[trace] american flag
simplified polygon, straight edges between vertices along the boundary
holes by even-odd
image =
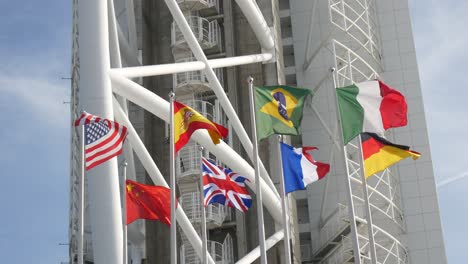
[[[127,128],[121,125],[116,122],[101,118],[97,116],[84,112],[75,122],[75,126],[84,125],[85,139],[85,159],[86,171],[122,153],[123,144],[127,134]]]
[[[252,199],[245,185],[246,178],[245,177],[233,172],[229,169],[218,166],[204,158],[202,158],[204,194],[204,202],[205,206],[212,203],[219,203],[227,206],[232,207],[244,212],[250,208],[252,203]]]

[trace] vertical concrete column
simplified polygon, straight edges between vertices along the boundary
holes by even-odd
[[[79,47],[80,69],[80,79],[79,88],[80,108],[90,113],[113,120],[112,99],[112,93],[108,71],[110,67],[110,57],[109,53],[107,0],[80,0],[78,4]],[[109,263],[118,264],[123,264],[123,238],[121,210],[120,204],[119,183],[117,164],[117,159],[115,158],[88,171],[85,176],[88,180],[88,195],[90,207],[90,223],[92,232],[94,263],[101,264]]]

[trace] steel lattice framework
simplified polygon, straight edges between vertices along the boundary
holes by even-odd
[[[128,13],[128,35],[124,34],[117,23],[112,0],[90,0],[84,1],[73,0],[73,6],[72,113],[72,118],[76,118],[83,107],[90,107],[104,113],[105,118],[114,118],[128,128],[129,133],[126,146],[126,159],[132,162],[133,158],[130,153],[134,152],[155,184],[167,186],[166,182],[128,118],[126,100],[130,101],[167,122],[169,121],[169,103],[129,78],[173,74],[187,74],[196,72],[209,84],[250,159],[252,159],[252,143],[225,93],[215,69],[253,63],[266,63],[275,61],[275,49],[273,36],[255,1],[247,0],[236,0],[252,28],[262,48],[263,53],[243,56],[208,60],[203,52],[199,38],[192,29],[193,23],[216,27],[201,19],[185,18],[179,5],[187,4],[182,0],[164,0],[174,18],[173,34],[174,42],[183,41],[194,57],[189,59],[177,58],[178,63],[161,65],[140,66],[136,44],[135,17],[133,11]],[[360,155],[360,142],[354,141],[344,147],[340,145],[336,135],[323,120],[314,107],[315,112],[334,141],[336,149],[344,158],[347,170],[346,182],[349,193],[348,205],[341,205],[340,212],[348,210],[348,215],[336,214],[347,226],[336,225],[337,231],[349,228],[350,232],[342,238],[332,253],[317,260],[323,263],[346,263],[354,258],[354,263],[399,263],[408,263],[406,249],[395,235],[377,225],[380,219],[389,220],[402,230],[403,226],[399,183],[390,170],[374,176],[365,184],[361,176],[362,159]],[[375,13],[375,0],[328,0],[330,24],[345,33],[346,39],[331,38],[324,41],[320,49],[326,49],[332,57],[334,88],[378,77],[378,72],[382,69],[380,44]],[[205,131],[199,131],[193,135],[193,139],[224,163],[248,178],[251,189],[260,184],[265,206],[276,222],[282,222],[279,196],[265,168],[261,165],[261,182],[256,184],[254,177],[254,169],[225,142],[214,146]],[[81,206],[83,179],[79,129],[73,128],[72,133],[70,191],[70,263],[83,263],[78,257],[90,241],[80,241],[80,233],[83,229],[80,216],[84,210]],[[124,263],[118,244],[123,242],[110,237],[104,236],[92,241],[93,249],[86,253],[94,252],[93,258],[96,263]],[[189,243],[199,257],[202,253],[200,238],[183,210],[180,206],[177,210],[177,221]],[[102,216],[96,208],[90,207],[91,232],[116,232],[119,239],[122,228],[117,225],[102,226]],[[82,87],[81,78],[88,84],[94,84],[93,89],[106,86],[109,79],[112,92],[102,101],[93,101],[96,95],[90,87]],[[108,48],[100,51],[105,55],[92,57],[92,53],[79,48],[80,44],[93,42]],[[91,78],[87,68],[80,77],[81,69],[91,66],[91,61],[105,69],[98,78]],[[260,256],[258,248],[242,258],[238,263],[250,263]],[[266,241],[268,249],[284,237],[281,229]],[[94,193],[99,186],[89,190],[89,203],[95,203],[99,195]],[[79,28],[85,19],[96,23],[96,28]],[[101,39],[89,39],[99,30],[107,36]],[[133,0],[124,0],[129,11],[133,9]],[[111,104],[111,108],[102,110],[98,105],[102,103]],[[107,172],[104,168],[92,176],[101,176]],[[309,58],[306,68],[314,61],[315,54]],[[316,90],[328,83],[320,81]],[[87,14],[88,10],[98,10],[94,15]],[[85,58],[86,65],[80,65],[80,58]],[[109,205],[115,209],[120,205],[116,202]],[[216,35],[209,35],[208,44],[213,39]],[[335,224],[329,236],[335,235]],[[103,245],[111,239],[115,244]],[[113,169],[117,170],[115,163],[110,165]],[[215,1],[199,1],[209,4]],[[122,68],[122,64],[134,66]],[[209,258],[210,264],[217,260]]]
[[[129,134],[127,139],[143,165],[155,184],[167,186],[165,180],[127,117],[124,97],[166,121],[170,118],[168,102],[127,78],[181,73],[202,70],[224,108],[224,110],[248,153],[252,157],[252,144],[231,105],[213,69],[252,63],[273,61],[274,48],[272,35],[258,7],[254,2],[242,0],[237,1],[252,27],[265,53],[246,56],[212,60],[207,59],[176,1],[170,0],[166,2],[181,32],[197,61],[164,65],[144,66],[120,69],[123,60],[137,65],[138,61],[131,48],[135,40],[131,29],[127,39],[117,25],[112,1],[74,1],[74,21],[73,70],[77,73],[74,77],[72,89],[72,112],[76,115],[79,110],[87,107],[94,108],[98,112],[104,111],[103,117],[114,118],[122,124],[128,127]],[[119,244],[119,240],[121,229],[112,224],[105,226],[101,226],[103,216],[91,206],[90,212],[93,237],[93,260],[98,263],[122,263],[121,248],[112,246]],[[80,174],[81,160],[77,159],[80,152],[79,134],[75,129],[72,135],[72,160],[77,161],[72,163],[71,186],[71,198],[72,204],[70,214],[71,223],[70,230],[70,256],[73,263],[82,261],[74,259],[82,249],[72,245],[89,243],[76,238],[77,229],[81,228],[77,222],[80,212],[76,205],[81,197],[77,191],[80,185]],[[251,188],[255,185],[252,167],[226,144],[213,145],[207,133],[195,133],[192,137],[226,164],[250,178]],[[281,208],[278,194],[264,167],[262,166],[261,190],[267,201],[265,205],[276,220],[281,223]],[[121,98],[113,98],[113,103],[104,98],[102,104],[113,104],[113,116],[109,116],[108,110],[100,110],[99,102],[93,102],[94,91],[87,87],[81,87],[82,79],[88,84],[95,82],[92,89],[106,85],[106,78],[112,79],[112,91]],[[182,209],[178,207],[176,220],[199,256],[201,253],[201,241]],[[280,231],[267,240],[268,249],[282,238],[283,233]],[[259,257],[259,251],[255,251],[245,257],[240,261],[247,264]],[[77,46],[88,46],[92,44],[98,45],[96,55],[92,57],[93,53]],[[96,28],[80,27],[94,22]],[[121,211],[112,209],[119,205],[113,202],[110,209],[114,212]],[[98,202],[91,197],[88,202],[92,204]],[[93,71],[92,60],[99,70]],[[108,239],[103,233],[107,231],[111,235]],[[96,189],[87,191],[93,196]],[[115,69],[108,68],[105,74],[106,64]],[[85,65],[78,63],[85,58]],[[112,243],[104,244],[108,240],[112,238]],[[93,235],[97,230],[101,235]],[[111,94],[104,96],[111,99]],[[80,77],[81,70],[86,69]],[[108,37],[99,33],[107,33]],[[98,174],[106,173],[101,170]],[[210,257],[209,262],[214,263]],[[107,52],[104,46],[108,47]]]
[[[331,151],[330,163],[335,155],[341,155],[345,165],[345,184],[348,194],[346,205],[338,205],[337,210],[324,220],[321,226],[319,243],[315,243],[315,252],[312,259],[318,263],[334,264],[351,262],[380,264],[389,263],[408,263],[407,249],[400,241],[398,237],[405,230],[401,205],[400,186],[398,178],[388,169],[363,181],[362,168],[362,157],[359,137],[350,142],[346,146],[342,146],[337,131],[338,121],[328,124],[320,114],[317,108],[312,108],[329,135],[334,141],[334,147]],[[368,80],[379,78],[379,74],[382,70],[381,51],[374,0],[329,0],[328,5],[330,28],[330,34],[312,54],[306,61],[303,69],[307,70],[320,53],[325,53],[331,62],[332,74],[325,74],[314,90],[341,87]],[[326,203],[327,188],[324,193],[323,203]],[[331,87],[328,81],[332,77]],[[318,6],[314,6],[314,14]],[[392,136],[388,131],[387,136]]]

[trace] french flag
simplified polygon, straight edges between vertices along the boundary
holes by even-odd
[[[298,190],[305,190],[306,186],[311,183],[321,179],[330,171],[330,165],[325,163],[315,161],[311,154],[307,152],[318,148],[312,147],[295,148],[284,143],[281,143],[281,151],[286,194]]]

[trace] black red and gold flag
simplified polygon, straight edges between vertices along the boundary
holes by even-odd
[[[414,160],[418,159],[421,155],[420,153],[413,151],[407,146],[394,144],[385,139],[380,137],[374,133],[361,133],[363,157],[364,161],[365,173],[366,178],[378,172],[382,171],[403,159],[410,157]]]

